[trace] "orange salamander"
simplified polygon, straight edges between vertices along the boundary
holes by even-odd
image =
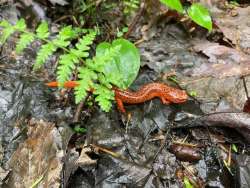
[[[163,104],[178,103],[182,103],[186,101],[188,97],[187,93],[183,90],[182,90],[165,85],[167,84],[159,83],[150,83],[143,86],[137,91],[121,90],[115,87],[113,87],[113,89],[115,93],[115,99],[117,103],[118,108],[122,113],[126,113],[126,111],[123,104],[139,104],[157,97],[161,100]],[[68,81],[64,83],[64,87],[67,88],[73,88],[77,86],[79,84],[75,81]],[[56,82],[51,82],[46,84],[47,86],[52,87],[58,87],[58,83]]]

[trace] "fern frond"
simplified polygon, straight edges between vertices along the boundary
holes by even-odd
[[[49,57],[50,56],[57,50],[57,48],[54,44],[50,42],[51,43],[49,43],[42,45],[37,54],[36,60],[33,68],[35,69],[35,70],[40,68],[46,61]]]
[[[67,54],[64,54],[59,57],[59,65],[57,69],[57,80],[61,86],[65,81],[69,80],[70,76],[72,73],[73,69],[75,69],[75,64],[79,63],[79,59],[78,58],[75,54],[71,53]]]
[[[34,37],[32,34],[25,33],[21,35],[19,41],[18,41],[16,46],[16,50],[15,50],[18,54],[22,52],[24,48],[25,48],[34,41],[35,38]]]
[[[98,80],[100,84],[110,89],[112,88],[112,85],[111,85],[109,80],[104,74],[100,73],[98,75]]]
[[[37,27],[36,32],[36,34],[37,38],[41,39],[45,39],[48,38],[49,35],[48,24],[47,22],[43,22]]]
[[[95,100],[96,101],[97,101],[102,110],[106,112],[110,111],[110,110],[112,106],[112,100],[114,100],[114,91],[110,89],[99,84],[95,84],[94,87],[94,95],[96,95]]]
[[[75,29],[71,29],[73,28],[71,26],[67,26],[62,28],[56,38],[50,42],[41,46],[41,48],[38,53],[36,60],[36,62],[34,65],[34,69],[36,69],[40,68],[53,53],[59,48],[65,49],[70,43],[69,39],[70,40],[76,37],[79,31]],[[64,55],[60,56],[59,61],[59,68],[61,64],[63,66],[62,67],[58,69],[57,73],[59,82],[62,83],[62,81],[66,81],[71,73],[74,66],[73,67],[72,63],[78,63],[79,60],[75,57],[73,49],[69,55]],[[43,39],[47,38],[49,35],[47,22],[42,22],[39,26],[36,31],[37,32],[36,34],[38,38]],[[67,63],[68,61],[69,65],[67,67]]]
[[[91,45],[92,44],[94,39],[95,39],[96,34],[95,32],[91,32],[82,38],[81,38],[77,44],[75,49],[70,49],[70,52],[71,53],[60,56],[59,65],[58,64],[57,75],[57,79],[60,84],[62,84],[69,79],[72,72],[75,67],[75,64],[78,64],[80,60],[80,58],[85,58],[89,56],[89,53],[86,51],[90,49],[89,45]]]
[[[131,14],[131,13],[139,8],[140,1],[138,0],[123,0],[124,8],[124,13],[127,14]]]
[[[75,99],[76,103],[78,103],[82,100],[87,96],[87,91],[89,91],[93,86],[93,81],[97,79],[97,77],[96,73],[92,70],[89,69],[85,67],[81,67],[79,70],[78,76],[79,80],[78,82],[79,84],[80,85],[75,88]]]
[[[0,40],[0,44],[6,43],[5,42],[10,36],[12,34],[16,31],[15,30],[13,26],[5,20],[4,20],[0,22],[0,26],[2,31],[1,30]]]
[[[76,30],[72,29],[72,26],[65,26],[67,27],[63,27],[60,31],[58,35],[58,38],[61,40],[66,40],[75,38],[77,35],[77,34]]]
[[[89,53],[85,51],[88,51],[90,49],[89,44],[90,46],[93,42],[96,36],[96,32],[94,31],[90,31],[88,34],[81,38],[77,44],[76,43],[76,48],[80,53],[81,51],[80,57],[83,57],[81,58],[85,57],[85,58],[89,56]]]
[[[67,47],[70,43],[70,40],[76,37],[77,36],[77,32],[73,29],[72,28],[71,26],[67,26],[62,28],[57,36],[57,38],[52,41],[54,45],[55,44],[58,47],[63,48]]]
[[[21,20],[18,20],[16,24],[14,25],[16,26],[13,26],[15,30],[20,31],[25,31],[25,30],[27,27],[24,19],[19,19]]]

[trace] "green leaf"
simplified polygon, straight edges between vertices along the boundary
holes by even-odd
[[[61,86],[65,81],[68,81],[73,71],[74,68],[75,70],[75,64],[79,63],[79,59],[78,58],[75,54],[71,53],[67,54],[64,54],[59,57],[59,64],[57,70],[57,80]]]
[[[96,32],[94,31],[91,32],[84,36],[79,41],[76,45],[76,48],[81,52],[88,51],[90,49],[89,44],[90,46],[93,42],[96,36]],[[81,56],[84,57],[88,57],[88,53],[85,53],[85,56]]]
[[[116,59],[117,65],[122,77],[123,81],[125,87],[123,88],[128,88],[133,82],[137,76],[139,71],[140,65],[140,55],[138,50],[133,43],[125,39],[117,39],[112,42],[112,46],[114,47],[117,46],[121,46],[118,57]]]
[[[197,92],[195,91],[190,91],[189,94],[190,96],[195,97],[197,96]]]
[[[18,20],[14,27],[16,30],[23,31],[26,29],[26,24],[24,19],[19,19],[21,20]]]
[[[72,129],[77,133],[81,133],[82,134],[87,132],[87,129],[82,127],[79,126],[81,125],[77,125]]]
[[[187,11],[189,16],[194,22],[203,27],[209,30],[210,32],[212,29],[212,20],[210,15],[208,11],[205,7],[198,3],[195,3],[191,5],[191,6]]]
[[[85,67],[81,67],[78,74],[79,82],[78,80],[79,86],[75,87],[75,99],[76,103],[78,103],[82,100],[87,96],[87,91],[89,91],[93,86],[93,80],[96,80],[97,78],[97,76],[95,72]]]
[[[170,8],[175,10],[180,13],[183,13],[184,11],[181,3],[180,0],[160,0],[160,2],[164,4]]]
[[[106,43],[107,42],[101,43],[99,44],[96,49],[96,57],[99,58],[103,58],[105,54],[108,50],[113,49],[114,52],[116,50],[115,49],[119,47],[120,48],[117,54],[111,58],[110,58],[109,62],[105,64],[104,71],[105,75],[110,79],[112,83],[120,88],[124,88],[124,89],[128,87],[132,84],[136,77],[138,73],[140,66],[140,56],[138,50],[133,43],[132,43],[125,39],[116,39],[118,40],[114,40],[112,44]]]
[[[118,38],[123,36],[123,32],[122,31],[118,31],[116,35]]]
[[[120,45],[115,46],[111,46],[111,44],[105,42],[98,45],[96,52],[98,52],[97,53],[96,57],[93,58],[94,62],[94,63],[90,65],[88,63],[87,66],[89,66],[93,69],[98,72],[102,72],[105,76],[106,77],[106,81],[115,85],[121,88],[125,87],[124,83],[123,82],[122,72],[120,71],[117,63],[116,58],[118,58],[121,47]]]
[[[232,152],[233,150],[236,154],[238,151],[237,146],[234,144],[232,144]]]
[[[106,112],[110,111],[110,110],[112,106],[112,102],[110,101],[114,100],[114,92],[113,90],[98,84],[95,84],[94,87],[94,95],[97,95],[95,99],[95,101],[97,101],[102,110]]]
[[[186,177],[184,177],[184,187],[187,188],[193,188],[193,187],[188,178]]]
[[[44,39],[48,38],[49,35],[48,24],[47,22],[42,22],[38,27],[36,30],[36,36],[40,39]]]
[[[8,21],[4,20],[0,21],[0,27],[7,28],[12,27],[12,26]]]
[[[76,45],[75,44],[76,48],[74,49],[75,48],[70,49],[70,53],[68,54],[61,55],[59,59],[59,64],[57,70],[57,79],[61,86],[61,84],[62,84],[69,79],[72,72],[75,67],[75,64],[79,63],[80,59],[89,56],[89,54],[87,51],[91,48],[88,46],[92,44],[94,39],[95,39],[96,33],[94,32],[90,32],[90,33],[82,37]],[[65,39],[66,33],[70,33],[70,31],[72,31],[71,27],[65,27],[65,31],[64,29],[65,34],[63,38]],[[59,40],[57,44],[64,44],[65,40],[64,42]]]
[[[102,85],[110,89],[112,89],[112,85],[109,83],[113,83],[111,82],[110,82],[108,78],[107,79],[107,75],[106,77],[105,75],[100,73],[99,75],[98,73],[98,80],[100,83]]]
[[[0,27],[2,27],[2,31],[0,37],[0,44],[6,43],[5,42],[10,36],[10,35],[14,33],[15,31],[14,27],[8,22],[5,20],[4,20],[0,22]]]
[[[57,38],[52,41],[54,45],[56,45],[58,47],[62,48],[67,47],[70,43],[70,41],[65,41],[59,38]]]
[[[16,50],[15,50],[18,54],[22,52],[24,48],[26,48],[33,40],[34,42],[34,37],[33,35],[28,33],[25,33],[21,35],[19,41],[18,41],[16,46]]]
[[[51,43],[48,43],[44,45],[42,45],[37,54],[36,61],[33,67],[34,70],[36,70],[40,68],[53,53],[54,52],[58,49],[57,48],[54,44],[50,42]]]
[[[72,26],[66,26],[68,27],[63,27],[60,31],[58,37],[59,38],[62,40],[66,40],[75,38],[77,35],[77,31],[79,30],[76,30],[72,29]]]
[[[123,27],[122,30],[123,34],[124,33],[128,32],[128,27]]]

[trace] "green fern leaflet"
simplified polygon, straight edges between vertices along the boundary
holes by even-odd
[[[15,52],[16,50],[17,54],[20,54],[24,49],[25,48],[31,43],[33,42],[35,38],[34,37],[34,36],[28,33],[25,33],[21,35],[19,41],[17,43]]]
[[[90,33],[82,37],[76,45],[75,44],[76,48],[70,49],[69,53],[67,54],[61,55],[59,61],[59,65],[57,69],[57,81],[61,84],[62,84],[69,79],[72,73],[75,68],[76,64],[78,64],[82,59],[80,58],[85,58],[89,56],[89,54],[87,51],[91,48],[88,46],[92,44],[94,39],[95,39],[96,33],[94,32],[90,32]]]
[[[81,67],[79,70],[79,75],[78,73],[79,80],[78,82],[79,84],[80,85],[75,88],[75,102],[78,103],[82,100],[87,96],[87,92],[93,88],[93,80],[96,80],[97,78],[97,77],[96,73],[92,70],[89,69],[85,67]]]

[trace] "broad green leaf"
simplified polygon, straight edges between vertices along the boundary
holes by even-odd
[[[48,24],[47,22],[42,22],[38,27],[36,30],[36,33],[38,34],[36,34],[38,38],[42,39],[46,39],[49,35]]]
[[[14,27],[16,30],[23,31],[26,29],[26,24],[24,19],[19,19],[21,20],[18,20]]]
[[[107,81],[119,87],[120,88],[126,88],[125,84],[123,82],[122,72],[119,70],[118,61],[116,61],[115,56],[119,56],[120,46],[116,53],[115,51],[116,49],[109,43],[105,42],[98,44],[96,51],[96,57],[94,58],[95,62],[94,64],[93,64],[89,66],[94,68],[97,72],[101,72],[105,74],[105,77],[109,80]]]
[[[187,11],[189,16],[194,22],[203,27],[209,30],[210,32],[212,29],[212,20],[210,15],[208,11],[205,7],[198,3],[195,3],[191,5],[191,6]]]
[[[118,67],[118,68],[121,73],[125,87],[128,88],[133,82],[136,78],[138,74],[140,66],[140,55],[138,50],[135,46],[134,44],[127,40],[123,39],[118,39],[113,41],[112,46],[116,46],[120,45],[121,47],[120,52],[119,50],[119,55],[116,59],[116,60]]]
[[[114,48],[115,47],[120,46],[120,49],[118,54],[115,59],[110,60],[110,62],[105,65],[105,71],[106,75],[110,75],[110,79],[114,81],[112,82],[112,83],[121,88],[127,88],[132,84],[136,77],[138,73],[140,66],[140,56],[138,50],[133,43],[129,42],[128,40],[122,39],[116,39],[118,40],[114,40],[112,44],[110,44],[106,42],[99,44],[96,49],[96,56],[98,57],[102,57],[106,52],[108,50],[112,47]],[[121,80],[117,78],[119,78],[120,76]],[[115,80],[116,80],[118,81],[116,83]]]
[[[160,0],[160,2],[164,4],[170,8],[175,10],[180,13],[183,13],[184,9],[183,11],[183,7],[180,1],[181,0]]]

